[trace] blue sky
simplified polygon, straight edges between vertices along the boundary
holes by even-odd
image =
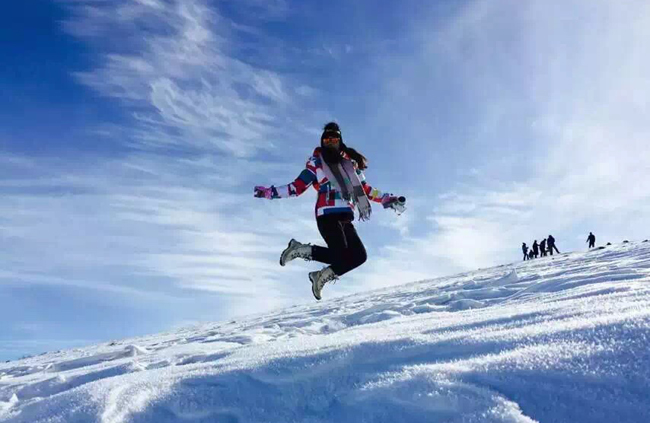
[[[297,199],[270,202],[252,198],[252,186],[287,183],[297,176],[318,140],[320,127],[333,118],[341,124],[346,142],[369,157],[368,181],[380,189],[409,197],[409,210],[401,216],[375,209],[372,221],[357,225],[371,257],[365,266],[348,275],[325,295],[329,297],[519,260],[521,243],[553,234],[561,251],[584,249],[587,233],[594,230],[599,242],[649,238],[650,191],[648,184],[650,62],[640,41],[650,37],[650,6],[646,2],[570,1],[404,1],[390,8],[370,1],[315,2],[244,0],[63,0],[7,3],[0,20],[0,71],[0,320],[0,359],[157,331],[198,321],[221,320],[312,300],[305,274],[318,265],[300,262],[281,269],[276,260],[291,236],[305,242],[321,242],[313,219],[314,192]]]

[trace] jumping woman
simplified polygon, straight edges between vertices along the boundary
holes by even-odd
[[[391,194],[383,194],[366,183],[363,172],[367,167],[367,159],[360,153],[344,144],[339,126],[335,121],[325,125],[321,138],[321,142],[307,162],[306,167],[294,181],[288,185],[264,187],[259,185],[254,188],[254,196],[259,198],[274,199],[300,196],[311,185],[318,193],[315,209],[318,229],[328,247],[324,247],[308,244],[303,244],[293,239],[281,255],[279,263],[283,266],[290,261],[297,258],[317,261],[328,265],[321,270],[309,273],[313,295],[317,300],[321,300],[321,291],[326,283],[334,280],[364,263],[367,258],[366,250],[353,225],[355,207],[358,211],[360,220],[368,220],[371,213],[371,201],[380,203],[386,208],[392,208],[400,214],[404,209],[405,197],[396,197]]]

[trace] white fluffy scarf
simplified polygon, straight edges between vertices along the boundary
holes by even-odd
[[[371,205],[351,160],[343,158],[340,162],[334,166],[329,166],[323,158],[322,163],[322,167],[326,177],[341,193],[344,199],[352,202],[357,208],[359,212],[359,220],[369,220],[371,213]]]

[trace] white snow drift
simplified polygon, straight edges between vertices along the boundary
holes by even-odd
[[[69,351],[51,353],[0,365],[0,422],[83,423],[247,422],[650,422],[650,243],[627,244],[594,251],[546,258],[342,298],[284,310],[239,321],[205,325],[168,333]],[[336,287],[326,287],[325,296],[331,296]]]

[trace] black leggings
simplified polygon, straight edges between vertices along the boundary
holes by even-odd
[[[367,254],[365,248],[356,231],[352,222],[353,216],[350,214],[342,213],[321,216],[317,218],[317,223],[319,231],[327,244],[327,248],[319,246],[312,246],[312,259],[319,262],[331,265],[332,269],[336,275],[340,276],[361,265],[367,260]]]

